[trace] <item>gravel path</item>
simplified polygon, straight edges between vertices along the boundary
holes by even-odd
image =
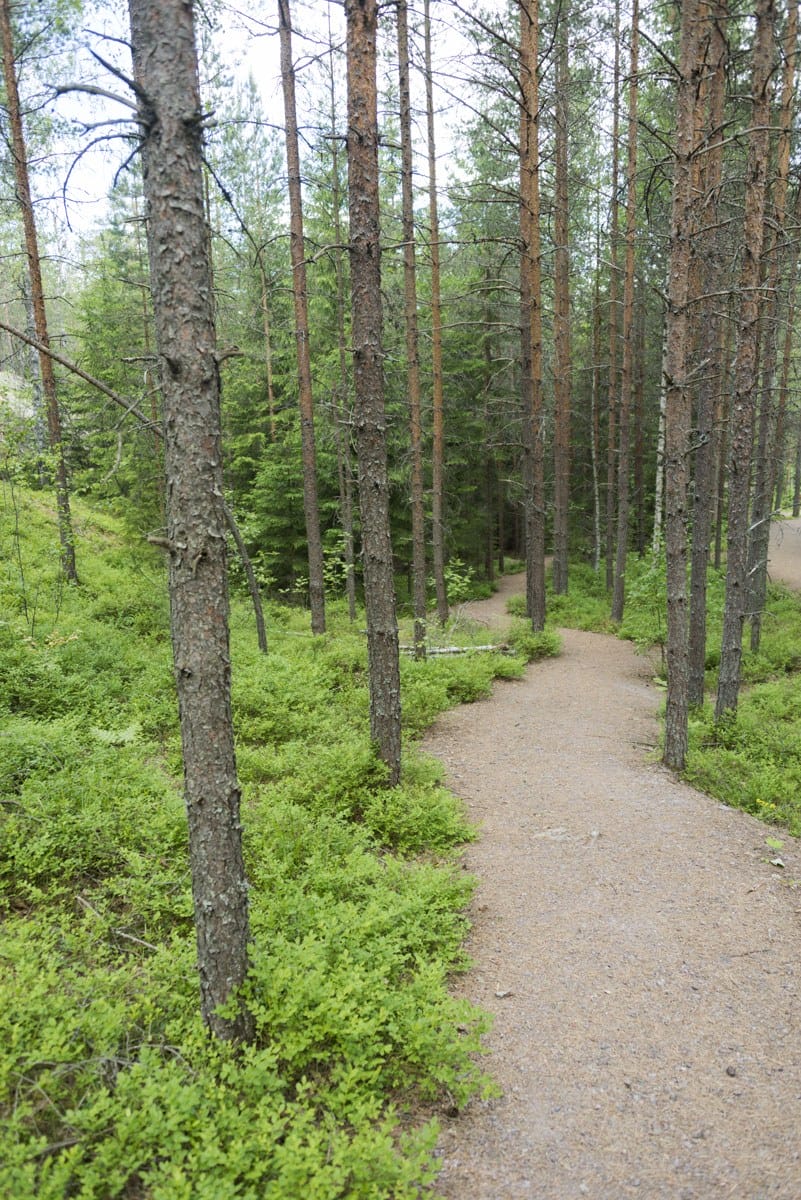
[[[440,1193],[450,1200],[621,1200],[625,1197],[672,1200],[801,1198],[801,1145],[796,1134],[801,1107],[801,1031],[799,943],[801,904],[801,846],[786,841],[779,854],[765,840],[782,834],[679,783],[654,761],[660,691],[652,685],[648,663],[629,644],[604,636],[565,630],[563,655],[530,668],[524,681],[498,684],[491,699],[444,714],[423,744],[447,766],[448,779],[483,832],[464,857],[480,881],[473,907],[472,970],[458,985],[460,992],[496,1015],[486,1065],[503,1090],[502,1099],[476,1103],[442,1129]],[[774,542],[772,572],[801,584],[801,522],[785,523]],[[523,589],[520,577],[505,580],[500,594],[470,609],[490,626],[503,622],[506,596]]]

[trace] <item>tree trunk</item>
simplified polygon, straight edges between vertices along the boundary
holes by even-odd
[[[731,406],[732,426],[729,466],[729,490],[726,593],[715,719],[720,722],[726,714],[736,710],[739,690],[743,624],[747,601],[748,510],[754,415],[754,398],[757,382],[757,352],[761,294],[761,260],[769,158],[770,84],[773,55],[774,0],[757,0],[751,87],[752,101],[751,131],[749,135],[744,210],[744,249],[739,288],[740,308]]]
[[[628,545],[630,496],[629,477],[629,422],[632,394],[634,343],[634,291],[635,269],[637,133],[639,30],[639,0],[632,0],[629,89],[627,186],[624,285],[622,334],[623,338],[623,353],[620,385],[619,446],[617,480],[618,510],[615,573],[611,614],[613,620],[622,621],[625,598],[625,576]]]
[[[613,119],[611,157],[612,161],[611,185],[609,303],[609,367],[607,413],[606,544],[606,557],[605,566],[607,591],[611,593],[614,582],[614,542],[617,465],[616,429],[618,404],[618,313],[619,167],[620,53],[620,0],[615,0],[614,35]]]
[[[593,294],[592,345],[590,420],[590,440],[593,508],[593,571],[598,572],[600,568],[601,554],[601,519],[599,473],[600,443],[600,417],[599,408],[601,384],[601,316],[600,293],[601,262],[600,241],[600,213],[597,209],[596,218],[595,276]]]
[[[521,133],[521,302],[523,373],[523,396],[524,512],[527,614],[535,631],[543,630],[546,616],[545,572],[544,434],[542,384],[542,323],[539,176],[539,88],[538,71],[539,17],[537,0],[522,0],[520,21]]]
[[[269,428],[271,441],[275,443],[276,435],[275,402],[273,372],[273,361],[271,339],[271,327],[267,280],[263,259],[263,251],[260,247],[258,254],[258,263],[260,286],[260,301],[262,320],[262,327],[264,338],[265,377],[267,392]]]
[[[667,378],[667,317],[665,314],[662,344],[658,420],[653,530],[652,541],[652,552],[657,554],[662,543],[664,518],[664,505],[663,501],[665,477],[665,429]]]
[[[646,542],[645,488],[644,478],[645,472],[645,344],[646,309],[643,280],[640,278],[638,285],[638,300],[636,320],[636,339],[634,385],[634,489],[635,511],[635,550],[640,557],[644,554]]]
[[[3,73],[9,122],[16,196],[21,211],[33,314],[35,336],[43,347],[50,347],[37,232],[30,186],[27,150],[25,143],[17,78],[10,0],[0,0],[0,42],[2,46]],[[61,420],[52,358],[45,352],[39,352],[39,369],[47,416],[48,439],[54,465],[57,517],[60,543],[60,559],[63,575],[70,582],[78,583],[70,506],[67,471],[63,448]]]
[[[344,538],[345,578],[350,622],[355,622],[357,612],[353,509],[353,477],[351,451],[351,419],[349,409],[349,393],[346,328],[345,277],[341,212],[342,202],[339,168],[340,152],[336,126],[337,106],[332,47],[329,52],[330,119],[332,165],[331,186],[335,249],[333,250],[336,282],[336,318],[339,373],[336,409],[336,435],[340,515]],[[329,16],[329,48],[333,44]]]
[[[399,781],[401,756],[401,713],[398,639],[390,530],[383,372],[379,204],[376,58],[377,0],[346,0],[348,77],[348,131],[350,247],[355,407],[354,420],[358,470],[369,663],[371,735],[388,770],[391,786]]]
[[[295,80],[291,41],[291,19],[289,0],[278,0],[280,53],[284,104],[290,221],[290,251],[295,322],[301,431],[303,490],[309,573],[309,594],[312,633],[320,634],[325,631],[325,612],[322,547],[318,506],[316,457],[309,335],[309,330],[300,164],[295,93]]]
[[[721,368],[721,377],[716,408],[716,473],[717,477],[714,550],[713,563],[716,571],[721,570],[726,492],[726,471],[731,413],[731,407],[729,401],[729,364],[734,323],[733,313],[729,312],[722,324],[721,334],[722,350],[720,358]],[[730,295],[730,307],[733,299]]]
[[[726,3],[717,2],[710,17],[709,6],[705,4],[705,38],[708,32],[708,66],[711,76],[708,87],[708,119],[698,180],[701,208],[699,242],[699,284],[701,295],[707,297],[700,311],[702,318],[698,322],[701,365],[698,401],[691,564],[688,675],[688,699],[691,707],[703,704],[705,684],[707,575],[715,496],[715,394],[722,384],[720,299],[714,294],[720,289],[722,277],[721,231],[718,225],[717,214],[723,162],[723,129],[728,46],[724,32],[728,16]]]
[[[568,169],[569,89],[570,84],[568,52],[569,1],[563,0],[558,9],[556,64],[555,115],[554,307],[555,376],[554,381],[554,522],[553,590],[555,594],[565,594],[568,589],[568,559],[570,479],[571,357],[570,317],[570,280]]]
[[[779,320],[788,253],[787,241],[788,227],[787,201],[793,109],[795,56],[798,34],[798,0],[789,0],[783,49],[784,59],[779,138],[772,215],[766,234],[769,247],[766,311],[763,340],[762,389],[754,496],[751,518],[747,575],[749,582],[749,608],[751,616],[751,649],[755,652],[759,649],[762,617],[766,599],[768,554],[773,495],[776,476],[778,407],[776,383]]]
[[[162,375],[164,412],[167,533],[172,645],[179,704],[203,1020],[212,1032],[225,1039],[250,1039],[253,1021],[242,1005],[225,1018],[217,1011],[243,985],[248,967],[248,893],[242,855],[240,809],[231,712],[225,524],[220,423],[220,395],[207,231],[204,213],[201,134],[202,122],[192,8],[181,0],[130,0],[131,40],[138,94],[153,306]]]
[[[696,226],[693,185],[693,160],[697,88],[704,68],[699,55],[701,24],[698,0],[682,0],[680,50],[671,225],[671,244],[666,321],[665,534],[667,589],[667,700],[663,762],[670,768],[684,770],[688,731],[688,652],[687,533],[690,438],[692,418],[689,306],[693,298],[690,292],[692,235]]]
[[[402,164],[402,223],[404,250],[404,301],[411,458],[412,576],[415,658],[425,658],[426,619],[426,568],[422,434],[416,276],[413,182],[413,164],[407,4],[405,0],[397,0],[397,26]]]
[[[778,511],[783,507],[786,470],[787,440],[787,417],[793,347],[797,290],[795,283],[797,275],[799,256],[799,238],[793,236],[790,253],[790,265],[787,273],[788,290],[785,319],[785,329],[779,397],[779,411],[777,425],[777,458],[774,506]],[[795,223],[797,227],[801,216],[801,187],[796,191],[795,210]]]
[[[424,0],[424,38],[429,188],[429,213],[431,268],[432,354],[432,535],[433,567],[438,619],[444,625],[448,618],[448,600],[444,569],[445,563],[444,515],[445,509],[444,482],[445,458],[444,431],[444,403],[442,343],[441,281],[439,230],[431,41],[430,0]]]
[[[797,415],[796,440],[794,470],[794,484],[793,489],[792,512],[793,517],[798,517],[801,513],[801,408],[799,408]]]

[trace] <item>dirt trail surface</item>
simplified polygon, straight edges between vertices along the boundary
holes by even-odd
[[[483,832],[466,854],[466,867],[479,877],[469,949],[476,965],[457,988],[495,1016],[486,1065],[503,1090],[502,1099],[474,1103],[459,1117],[443,1120],[441,1193],[451,1200],[621,1200],[625,1197],[672,1200],[801,1198],[801,1009],[799,1002],[801,911],[801,847],[785,838],[780,852],[765,843],[783,834],[686,787],[653,761],[660,691],[653,686],[648,662],[628,644],[606,636],[564,630],[562,657],[532,666],[523,681],[497,684],[492,699],[451,711],[440,718],[424,745],[447,766],[448,779]],[[774,540],[771,574],[801,581],[801,521]],[[497,628],[505,622],[505,598],[523,589],[522,577],[505,579],[499,595],[470,607],[473,617]]]

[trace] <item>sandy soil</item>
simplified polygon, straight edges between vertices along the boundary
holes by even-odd
[[[466,866],[480,878],[473,908],[472,971],[457,984],[462,993],[496,1015],[486,1065],[503,1090],[502,1099],[475,1103],[462,1116],[444,1120],[440,1192],[450,1200],[549,1200],[647,1198],[670,1200],[801,1198],[801,1031],[799,937],[801,930],[801,847],[785,839],[780,852],[765,842],[782,834],[679,783],[654,761],[660,698],[646,660],[614,638],[565,630],[563,656],[530,668],[524,681],[498,684],[492,699],[445,713],[425,741],[426,748],[446,763],[450,786],[463,797],[483,836],[466,853]],[[801,522],[782,524],[773,542],[772,573],[801,585]],[[520,578],[505,580],[500,594],[470,609],[490,626],[503,622],[506,595],[522,590]]]

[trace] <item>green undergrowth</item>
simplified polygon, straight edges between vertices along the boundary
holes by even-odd
[[[746,624],[743,641],[742,686],[736,715],[716,726],[714,719],[714,696],[719,662],[726,573],[710,569],[708,579],[706,680],[708,699],[702,710],[691,714],[686,778],[696,786],[731,806],[742,808],[764,820],[785,826],[793,836],[801,836],[801,691],[798,674],[801,669],[801,597],[780,585],[769,584],[758,653],[750,650],[750,626]],[[642,651],[662,650],[662,660],[655,663],[658,676],[665,677],[666,598],[664,554],[641,558],[629,557],[624,618],[619,626],[611,621],[603,571],[596,573],[586,564],[570,564],[570,595],[554,597],[548,581],[548,628],[559,625],[615,634],[633,641]],[[524,596],[514,596],[509,603],[510,612],[522,617],[526,609]]]
[[[430,1194],[436,1121],[416,1122],[410,1114],[460,1105],[491,1086],[477,1063],[486,1016],[447,992],[448,975],[464,968],[465,907],[472,885],[456,854],[471,832],[458,801],[442,787],[437,766],[414,749],[413,739],[443,708],[488,694],[494,678],[519,676],[532,647],[521,639],[519,655],[471,654],[401,663],[406,745],[403,785],[389,791],[368,737],[365,636],[334,603],[327,636],[311,638],[306,615],[279,606],[268,609],[269,656],[258,654],[248,608],[236,600],[232,612],[233,697],[254,939],[248,996],[258,1027],[257,1043],[240,1054],[209,1041],[199,1021],[193,924],[163,568],[157,552],[127,545],[116,522],[75,504],[80,589],[59,585],[52,515],[47,499],[0,482],[0,602],[0,998],[5,1032],[0,1047],[0,1194],[20,1200],[234,1200],[402,1199]]]
[[[742,682],[736,715],[715,725],[713,697],[691,719],[686,776],[695,785],[729,805],[745,809],[763,820],[785,826],[792,836],[801,836],[801,689],[798,672],[801,667],[801,597],[780,585],[770,584],[763,618],[759,652],[750,651],[750,628],[746,625],[742,666]],[[719,654],[719,638],[707,656],[708,682],[714,689]]]

